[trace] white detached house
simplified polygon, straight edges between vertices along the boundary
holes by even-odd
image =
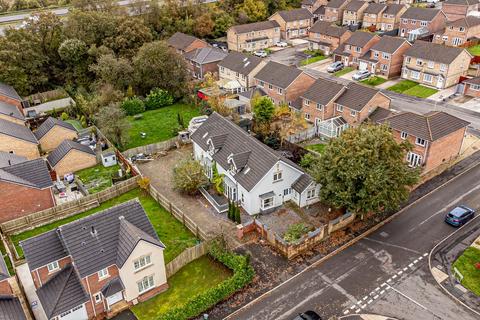
[[[318,193],[320,186],[315,183],[312,178],[298,166],[259,141],[232,122],[226,119],[217,113],[213,113],[192,135],[194,154],[195,159],[201,163],[208,177],[212,178],[214,164],[220,174],[224,174],[224,194],[227,198],[236,202],[250,215],[269,212],[286,202],[291,200],[301,207],[312,204],[318,201]]]

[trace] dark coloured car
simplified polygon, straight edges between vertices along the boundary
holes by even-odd
[[[315,312],[310,310],[301,313],[292,320],[322,320],[320,316]]]
[[[447,214],[445,218],[445,222],[453,226],[458,227],[463,225],[474,217],[475,212],[476,211],[472,209],[462,205],[455,208]]]

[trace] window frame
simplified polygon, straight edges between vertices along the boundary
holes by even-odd
[[[408,133],[404,131],[401,131],[400,135],[401,139],[406,140],[408,137]]]
[[[151,290],[156,287],[155,286],[154,274],[143,277],[140,281],[137,281],[137,287],[139,294],[142,294]],[[147,287],[144,286],[146,280],[147,286]],[[140,289],[140,285],[142,286],[142,290]]]
[[[417,137],[416,136],[415,144],[420,146],[425,147],[427,143],[427,140]]]
[[[151,255],[150,253],[139,257],[133,261],[134,271],[135,272],[141,271],[142,270],[152,265],[153,264],[152,262]],[[136,267],[136,263],[138,263],[138,267]],[[143,260],[143,264],[142,266],[142,262]],[[149,260],[148,262],[146,261]]]
[[[278,171],[273,173],[273,182],[277,182],[283,180],[283,176],[282,171]]]
[[[47,267],[48,273],[51,273],[56,271],[61,268],[59,266],[58,260],[52,262],[47,264]],[[52,268],[50,267],[51,265],[52,267]]]

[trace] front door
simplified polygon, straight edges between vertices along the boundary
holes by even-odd
[[[107,297],[107,303],[109,308],[116,303],[122,301],[123,299],[123,295],[122,291],[119,292],[109,297]]]
[[[366,62],[362,61],[360,61],[359,66],[359,70],[362,71],[367,70],[368,66],[368,64]]]
[[[442,76],[438,76],[437,84],[437,88],[438,88],[442,89],[444,85],[444,80]]]

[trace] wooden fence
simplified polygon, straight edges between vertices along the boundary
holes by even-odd
[[[111,187],[97,193],[86,196],[75,201],[71,201],[54,207],[37,212],[12,220],[0,224],[0,229],[4,234],[8,235],[22,232],[29,229],[32,229],[45,224],[73,215],[98,207],[101,203],[116,197],[137,187],[137,177],[133,177],[131,178],[116,184]]]
[[[297,143],[305,141],[313,138],[318,136],[317,127],[315,126],[288,136],[284,139],[292,143]]]
[[[137,148],[132,148],[122,152],[123,155],[128,158],[134,155],[141,153],[146,154],[150,154],[162,151],[167,151],[177,146],[177,143],[179,143],[179,141],[177,137],[175,137],[168,140],[143,146],[135,147]]]
[[[193,261],[205,255],[208,251],[208,242],[201,242],[195,246],[190,248],[185,249],[184,251],[173,260],[166,265],[166,271],[167,279],[173,275],[184,266]]]

